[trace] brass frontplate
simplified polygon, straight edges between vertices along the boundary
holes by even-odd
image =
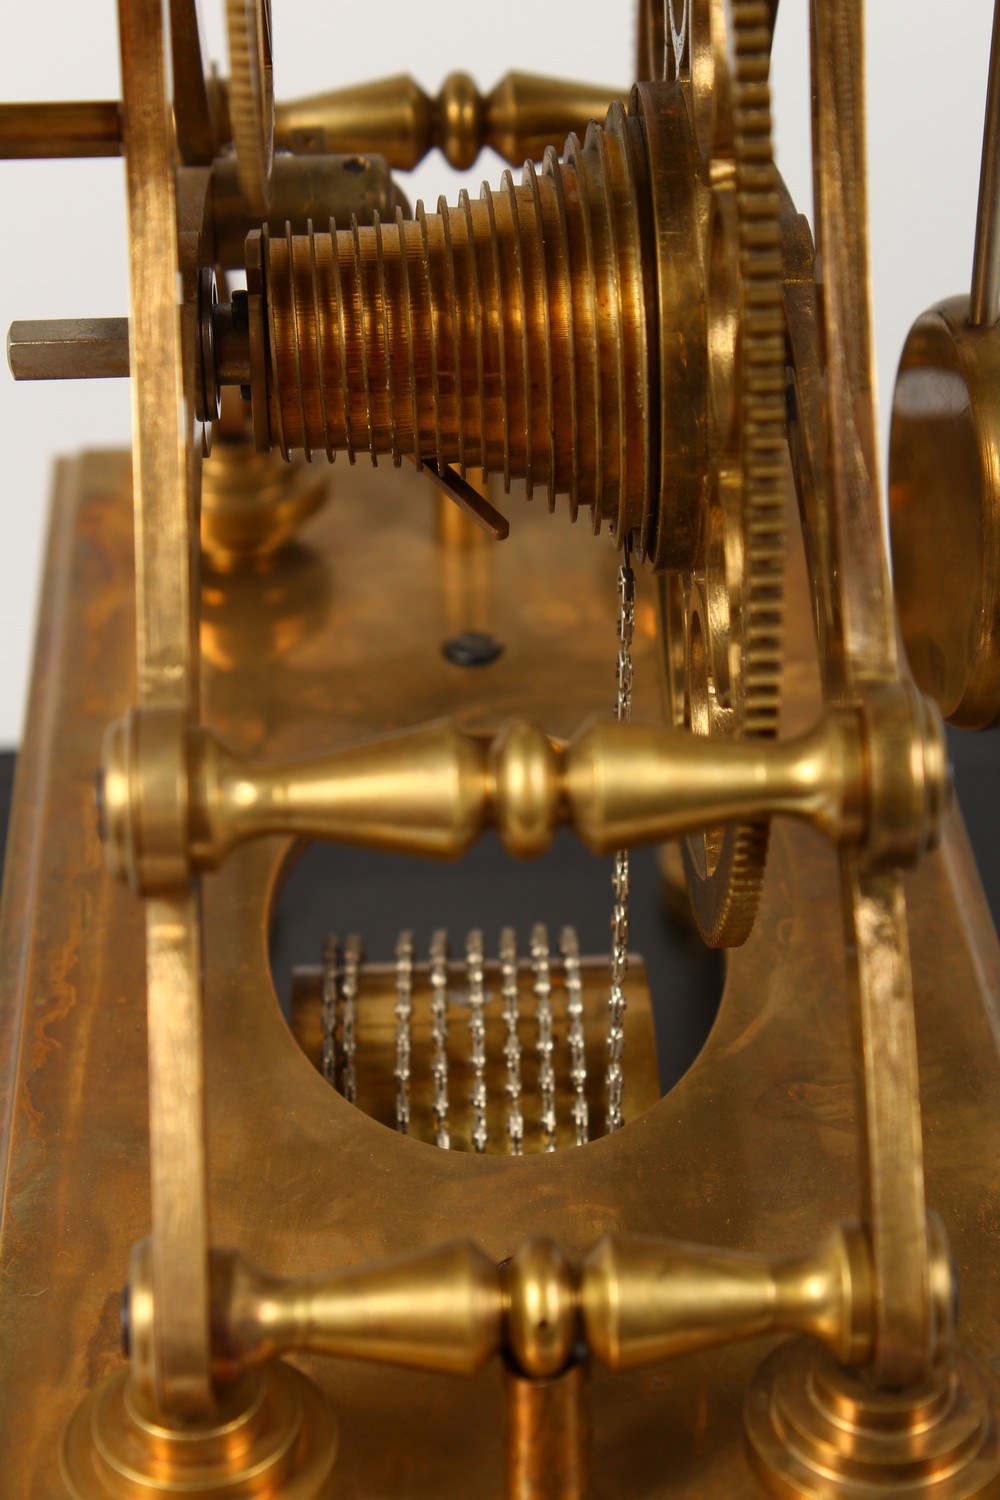
[[[277,840],[243,848],[205,885],[206,1049],[211,1236],[274,1273],[311,1275],[467,1234],[500,1261],[530,1234],[551,1233],[574,1255],[614,1228],[772,1254],[806,1248],[862,1210],[858,1164],[860,1108],[836,856],[814,832],[778,822],[758,922],[747,946],[731,955],[720,1017],[700,1058],[671,1094],[617,1134],[583,1149],[515,1160],[441,1152],[388,1131],[333,1093],[300,1050],[277,1009],[267,961],[267,925],[289,849]],[[86,1390],[118,1368],[118,1300],[131,1246],[149,1230],[143,906],[104,873],[91,790],[104,726],[134,699],[131,488],[128,455],[106,453],[62,467],[57,488],[31,714],[18,776],[3,920],[0,1055],[10,1129],[0,1266],[0,1441],[6,1494],[59,1495],[58,1451],[66,1425]],[[235,616],[225,619],[227,579],[213,580],[213,628],[227,646],[206,658],[203,720],[239,752],[271,756],[321,750],[452,712],[468,727],[490,729],[512,713],[534,714],[556,736],[608,703],[615,566],[610,548],[535,507],[512,509],[512,539],[499,547],[440,544],[433,491],[418,476],[336,466],[327,505],[302,531],[302,544],[327,580],[297,605],[291,578],[304,550],[287,551],[255,590],[233,588]],[[962,1286],[961,1342],[996,1370],[1000,1344],[999,1245],[1000,953],[957,811],[941,846],[908,881],[929,1201],[946,1223]],[[329,1395],[340,1425],[338,1496],[497,1496],[503,1485],[501,1373],[495,1364],[471,1381],[309,1359],[306,1369]],[[622,1499],[757,1495],[744,1450],[743,1398],[767,1347],[750,1343],[621,1376],[593,1371],[594,1495]],[[806,727],[819,711],[802,571],[790,582],[790,619],[799,622],[787,672],[786,732]],[[496,632],[506,647],[489,680],[445,663],[439,643],[470,622]],[[639,601],[636,706],[656,714],[656,663],[652,606]],[[259,641],[268,598],[280,601],[268,650]]]

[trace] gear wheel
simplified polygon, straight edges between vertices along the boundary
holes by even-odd
[[[271,42],[271,0],[227,0],[226,13],[230,60],[229,109],[232,138],[236,149],[238,181],[247,206],[263,219],[271,204],[274,155],[274,102]]]
[[[661,588],[674,721],[695,733],[741,737],[775,737],[778,727],[782,644],[785,536],[785,480],[784,335],[776,168],[772,154],[769,87],[770,9],[765,0],[693,0],[680,56],[673,36],[673,71],[689,92],[706,204],[705,274],[707,291],[709,378],[708,420],[710,461],[699,559],[693,571],[668,575]],[[711,946],[737,946],[748,937],[756,912],[767,853],[767,824],[745,824],[716,829],[686,841],[682,850],[693,911],[702,936]]]

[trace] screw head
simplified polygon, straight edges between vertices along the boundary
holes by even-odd
[[[503,645],[490,633],[475,631],[464,631],[446,640],[441,648],[445,659],[458,666],[471,667],[487,665],[499,658],[503,651]]]

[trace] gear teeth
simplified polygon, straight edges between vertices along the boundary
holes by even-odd
[[[520,187],[506,171],[495,191],[485,184],[477,202],[462,191],[454,208],[441,199],[436,214],[417,204],[414,220],[374,218],[373,225],[261,236],[267,315],[267,410],[271,437],[283,451],[369,453],[374,464],[385,453],[397,464],[404,455],[442,470],[454,463],[463,477],[474,467],[544,492],[552,509],[557,494],[568,493],[574,518],[582,504],[591,508],[595,532],[611,522],[619,545],[640,526],[657,460],[648,393],[654,378],[647,325],[652,306],[645,294],[643,145],[639,124],[616,102],[602,127],[591,123],[583,146],[571,135],[562,161],[550,150],[539,169],[527,162]]]
[[[744,553],[742,733],[749,738],[774,738],[778,732],[783,654],[786,503],[784,480],[785,428],[785,351],[777,186],[771,139],[769,11],[763,0],[732,0],[733,128],[741,296],[742,372],[742,517]],[[706,881],[687,859],[692,904],[701,934],[711,946],[738,946],[749,936],[757,911],[767,855],[769,824],[748,824],[727,830],[728,856]]]
[[[230,78],[228,88],[228,105],[232,135],[236,149],[238,182],[245,201],[260,219],[265,218],[271,201],[273,173],[274,99],[269,57],[270,0],[227,0],[227,29],[230,60]]]

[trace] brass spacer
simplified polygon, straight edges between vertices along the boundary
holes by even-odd
[[[269,1495],[282,1500],[324,1500],[333,1493],[333,1473],[337,1444],[337,1425],[324,1396],[310,1380],[288,1365],[275,1361],[224,1393],[211,1419],[173,1425],[147,1407],[135,1392],[124,1369],[88,1394],[73,1414],[65,1432],[60,1455],[61,1475],[73,1500],[150,1500],[154,1496],[183,1496],[185,1500],[217,1500],[222,1497]]]
[[[1000,1495],[1000,1410],[995,1380],[966,1352],[956,1352],[935,1368],[927,1382],[917,1390],[880,1391],[860,1373],[840,1367],[826,1349],[805,1339],[783,1344],[761,1364],[748,1390],[744,1413],[750,1461],[768,1492],[782,1500],[863,1500],[876,1495],[888,1500],[980,1500]]]
[[[112,724],[105,733],[100,776],[100,829],[108,870],[115,878],[126,881],[138,895],[184,889],[189,878],[188,841],[188,780],[184,737],[189,716],[182,708],[133,707],[126,716]]]
[[[541,1238],[527,1241],[519,1247],[506,1268],[506,1348],[517,1370],[531,1379],[545,1379],[560,1374],[571,1364],[578,1331],[578,1315],[576,1277],[566,1257],[554,1241]]]
[[[457,71],[447,75],[434,106],[434,137],[449,164],[457,170],[467,170],[473,166],[479,154],[482,142],[485,116],[485,102],[473,79],[465,72]]]
[[[939,844],[944,816],[950,805],[952,793],[948,752],[942,718],[936,705],[908,681],[868,687],[861,696],[868,812],[867,858],[874,864],[911,865]]]
[[[560,815],[562,799],[561,759],[543,730],[529,721],[515,719],[502,728],[490,748],[490,762],[496,828],[501,841],[510,853],[520,858],[531,858],[544,853],[551,844]]]

